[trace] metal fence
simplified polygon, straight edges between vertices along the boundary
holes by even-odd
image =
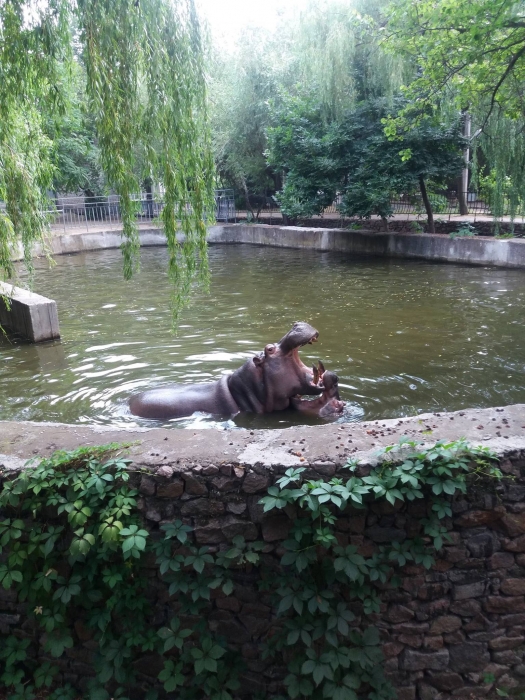
[[[420,192],[412,192],[408,193],[401,193],[391,197],[390,202],[394,216],[405,216],[409,218],[426,217],[426,212]],[[429,197],[435,217],[460,215],[460,199],[456,190],[444,190],[438,193],[429,193]],[[465,195],[468,211],[468,215],[473,217],[482,216],[491,217],[494,213],[489,202],[474,192],[468,191]],[[281,215],[279,206],[274,198],[267,198],[265,204],[259,208],[251,207],[254,211],[258,209],[257,218],[263,220],[278,219]],[[322,213],[312,218],[319,218],[319,217],[336,219],[343,218],[340,210],[341,197],[338,197],[334,203],[324,209]],[[503,204],[501,215],[508,216],[512,213],[509,201]],[[248,218],[252,215],[250,211],[237,211],[237,218]],[[525,212],[519,211],[516,216],[523,217]],[[346,215],[344,218],[355,218]]]
[[[122,224],[120,198],[116,195],[90,197],[59,195],[54,198],[54,208],[47,211],[52,231],[60,232],[120,230]],[[252,211],[236,211],[234,189],[220,189],[215,191],[215,219],[221,222],[234,222],[240,219],[249,219],[255,215],[256,219],[267,223],[280,222],[283,217],[276,199],[272,197],[253,196]],[[139,228],[146,228],[156,224],[163,207],[162,195],[154,197],[151,193],[143,192],[132,197],[137,203],[137,221]],[[415,218],[424,218],[426,214],[420,192],[400,193],[390,199],[394,217]],[[452,190],[429,194],[435,218],[456,216],[460,214],[460,207],[458,193]],[[466,197],[469,217],[492,217],[491,204],[474,192],[467,192]],[[339,196],[334,203],[314,218],[342,219],[356,218],[342,215],[340,211],[341,200]],[[511,212],[508,202],[503,208],[502,217],[507,217]],[[524,218],[525,211],[514,212],[516,218]]]
[[[434,213],[437,217],[441,214],[450,215],[460,215],[460,201],[459,192],[452,190],[436,193],[429,193],[428,196]],[[417,193],[401,194],[391,199],[391,204],[395,214],[426,214],[421,194]],[[492,214],[489,203],[481,198],[474,192],[468,192],[463,194],[467,205],[469,214],[488,215]]]
[[[83,230],[87,231],[120,229],[122,222],[120,202],[120,197],[116,195],[90,197],[76,196],[59,196],[54,197],[55,207],[45,212],[49,217],[51,228],[54,231]],[[156,223],[163,207],[163,202],[149,193],[141,193],[132,197],[138,205],[137,220],[140,229]],[[215,217],[217,221],[236,221],[236,214],[233,190],[215,190]]]

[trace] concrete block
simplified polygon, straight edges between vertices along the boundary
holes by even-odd
[[[0,283],[0,325],[26,338],[35,343],[60,338],[57,307],[55,301],[21,288],[4,283]],[[8,297],[10,301],[9,310],[3,298]]]

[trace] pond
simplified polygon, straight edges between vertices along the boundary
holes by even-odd
[[[233,370],[269,342],[278,341],[296,320],[306,320],[320,331],[319,343],[301,349],[301,358],[309,365],[321,358],[327,368],[339,374],[341,396],[348,404],[341,420],[350,421],[410,415],[425,411],[442,411],[525,402],[525,273],[521,271],[375,258],[359,258],[344,254],[236,245],[210,247],[212,279],[210,295],[198,292],[184,313],[177,336],[171,333],[166,249],[152,248],[142,250],[141,272],[130,282],[123,282],[120,251],[109,251],[57,257],[54,268],[39,260],[33,290],[58,302],[62,341],[37,346],[11,339],[0,339],[0,419],[110,424],[116,426],[153,424],[129,415],[126,401],[132,393],[165,383],[211,381]],[[169,422],[173,427],[282,427],[306,421],[304,415],[287,412],[263,416],[239,416],[233,420],[201,415]]]

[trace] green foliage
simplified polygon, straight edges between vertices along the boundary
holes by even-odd
[[[80,0],[53,0],[42,7],[33,0],[0,2],[0,200],[6,201],[6,210],[0,210],[0,270],[8,279],[15,273],[10,258],[12,244],[21,239],[29,268],[32,243],[43,240],[48,224],[41,211],[49,209],[46,192],[53,186],[54,156],[48,133],[54,136],[63,131],[57,154],[64,184],[82,183],[86,179],[95,147],[94,140],[89,145],[76,129],[80,119],[74,108],[64,117],[73,44],[80,43],[79,57],[85,67],[88,108],[96,134],[96,148],[107,185],[119,194],[123,231],[124,276],[129,279],[138,262],[137,204],[132,197],[140,188],[140,180],[146,177],[163,184],[165,205],[161,217],[169,248],[169,275],[174,285],[176,313],[188,295],[192,279],[207,281],[206,222],[213,213],[213,166],[208,125],[201,31],[193,0]],[[137,152],[143,152],[143,177],[136,176]],[[179,229],[185,233],[184,241],[176,239]],[[72,157],[71,148],[81,152]]]
[[[384,458],[380,466],[367,476],[357,476],[357,464],[350,461],[346,465],[351,475],[348,479],[303,480],[304,468],[288,469],[261,501],[265,512],[292,507],[298,511],[288,538],[283,544],[282,572],[266,577],[264,588],[274,593],[278,616],[284,618],[280,630],[272,639],[267,654],[285,654],[290,672],[285,681],[289,698],[356,700],[361,689],[370,687],[369,697],[377,700],[396,697],[382,672],[379,629],[367,625],[367,618],[379,611],[381,589],[395,586],[398,570],[410,561],[429,569],[433,565],[435,552],[441,550],[447,536],[445,522],[452,514],[449,501],[455,494],[467,492],[467,476],[501,478],[501,473],[494,465],[494,457],[488,449],[471,447],[463,440],[452,443],[438,442],[431,448],[422,448],[415,442],[407,440],[384,450]],[[420,531],[415,538],[379,546],[372,556],[362,556],[354,545],[339,545],[335,528],[338,516],[350,517],[370,499],[387,501],[393,507],[400,508],[404,503],[425,499],[428,515],[420,520]]]
[[[460,238],[469,238],[479,235],[476,229],[471,223],[466,222],[459,225],[457,230],[450,233],[449,235],[451,239]]]
[[[88,197],[103,195],[107,189],[101,161],[94,120],[87,103],[85,71],[81,62],[77,60],[72,63],[65,97],[66,107],[63,115],[50,115],[46,120],[46,130],[53,141],[53,190],[57,192],[74,193],[81,191]]]
[[[398,99],[392,108],[391,104],[381,100],[361,104],[338,120],[325,120],[321,105],[313,99],[294,98],[283,102],[274,112],[275,125],[268,132],[269,141],[268,158],[273,167],[286,173],[284,187],[278,196],[284,213],[292,217],[318,215],[340,195],[340,212],[345,216],[357,216],[366,220],[376,214],[385,220],[393,214],[391,199],[393,195],[413,191],[421,186],[421,181],[430,180],[437,185],[458,174],[462,168],[461,151],[463,140],[459,133],[458,124],[429,117],[422,121],[405,135],[402,152],[399,142],[389,140],[383,128],[388,112],[402,109],[404,102]],[[444,203],[437,198],[437,203],[440,207]]]
[[[428,111],[437,112],[468,111],[472,116],[473,132],[477,137],[474,143],[473,180],[475,184],[478,175],[493,175],[494,187],[488,200],[495,218],[507,213],[514,217],[523,211],[525,200],[525,180],[523,176],[525,159],[525,138],[523,132],[524,107],[521,87],[525,74],[525,25],[522,5],[511,0],[478,0],[470,3],[445,0],[396,0],[390,5],[382,36],[394,55],[412,61],[417,70],[404,91],[409,101],[402,113],[391,118],[387,129],[401,137]]]
[[[270,118],[269,101],[277,96],[277,76],[269,61],[269,54],[272,50],[266,37],[254,31],[243,36],[243,40],[234,56],[225,55],[222,51],[217,51],[212,64],[213,70],[211,88],[211,99],[214,107],[212,124],[213,145],[218,176],[221,185],[235,188],[242,199],[239,206],[246,209],[251,217],[255,218],[267,196],[275,192],[280,177],[268,166],[265,156],[266,144],[266,132]]]
[[[217,700],[231,700],[230,691],[237,689],[236,664],[222,642],[210,634],[204,614],[193,629],[184,628],[176,615],[157,630],[148,628],[146,621],[151,612],[144,556],[149,552],[181,606],[179,615],[199,615],[210,603],[211,591],[219,587],[229,596],[234,588],[228,570],[242,562],[257,563],[260,546],[235,537],[232,548],[213,557],[205,547],[197,548],[187,539],[191,528],[178,521],[161,526],[163,537],[152,543],[150,534],[141,527],[141,519],[136,509],[138,492],[129,485],[129,461],[122,456],[122,446],[112,445],[58,453],[23,471],[15,480],[6,480],[0,498],[0,507],[5,517],[0,523],[0,545],[6,556],[0,567],[0,582],[4,589],[15,589],[36,629],[34,640],[7,636],[0,650],[3,672],[0,678],[4,686],[14,688],[16,698],[29,698],[32,688],[52,687],[58,668],[48,661],[39,665],[27,654],[30,644],[41,644],[42,651],[58,660],[73,646],[76,626],[80,624],[97,644],[94,664],[97,673],[90,697],[110,698],[105,689],[118,685],[122,689],[113,697],[122,697],[125,688],[134,682],[133,659],[147,652],[170,653],[159,679],[168,691],[178,687],[182,699],[194,698],[197,690],[205,689],[205,696]],[[69,688],[55,689],[54,700],[67,700],[74,696]],[[225,667],[217,662],[224,657]]]
[[[397,0],[390,5],[386,33],[391,48],[398,55],[409,57],[420,68],[416,78],[408,88],[408,97],[418,110],[429,105],[438,106],[447,91],[460,109],[473,105],[477,109],[483,108],[486,116],[497,106],[513,119],[524,115],[520,85],[525,76],[525,27],[521,5],[511,0],[477,0],[471,3],[453,3],[448,0]]]
[[[156,533],[145,531],[137,511],[137,492],[130,484],[129,462],[118,445],[59,452],[5,481],[1,497],[0,545],[3,555],[0,585],[16,591],[35,630],[32,638],[5,637],[0,647],[1,681],[17,700],[34,698],[39,689],[49,689],[53,700],[71,700],[76,696],[72,687],[54,687],[59,667],[53,662],[72,648],[79,629],[95,643],[95,672],[88,696],[94,700],[125,699],[134,682],[134,662],[141,654],[157,653],[165,658],[158,680],[167,693],[176,692],[179,700],[232,700],[238,687],[239,659],[209,628],[208,615],[214,590],[227,597],[234,591],[236,577],[258,572],[263,595],[273,598],[277,617],[281,618],[267,644],[265,655],[284,657],[289,669],[284,683],[288,698],[356,700],[365,687],[373,700],[395,697],[383,674],[379,630],[372,625],[381,601],[381,591],[396,585],[398,571],[410,561],[429,569],[446,539],[446,522],[451,517],[450,498],[467,491],[467,479],[502,477],[488,449],[470,447],[465,441],[438,443],[428,449],[407,441],[385,449],[381,465],[363,477],[354,462],[347,462],[348,478],[303,481],[304,468],[288,469],[261,501],[265,512],[293,508],[297,513],[287,539],[282,544],[281,568],[264,553],[264,542],[246,542],[241,535],[215,553],[193,543],[192,529],[179,520],[162,524]],[[355,546],[339,543],[336,530],[338,516],[349,517],[371,500],[384,500],[396,509],[423,498],[428,509],[414,538],[378,546],[371,556],[362,555]],[[174,602],[157,629],[151,627],[152,612],[149,591],[153,561]],[[35,648],[48,657],[41,663],[36,662]],[[152,687],[144,697],[152,700],[156,695]]]

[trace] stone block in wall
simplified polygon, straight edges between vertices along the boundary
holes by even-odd
[[[184,503],[181,508],[181,514],[184,516],[216,516],[225,512],[225,505],[222,500],[218,500],[206,498],[195,498]]]
[[[430,634],[437,634],[450,633],[460,629],[462,625],[462,621],[460,617],[452,615],[446,615],[438,618],[431,624],[430,629]]]
[[[227,541],[223,532],[222,525],[222,521],[218,519],[214,519],[206,525],[199,525],[195,526],[194,531],[195,540],[199,545],[214,544],[219,544]]]
[[[208,489],[205,483],[188,472],[181,473],[181,475],[185,482],[185,490],[186,494],[198,496],[208,494]]]
[[[488,596],[483,604],[486,611],[490,613],[508,613],[525,611],[525,598],[521,596],[506,597],[500,596]]]
[[[232,514],[239,515],[243,513],[247,510],[247,504],[241,501],[237,502],[238,501],[231,501],[226,504],[226,510]]]
[[[434,686],[441,691],[451,691],[457,688],[463,687],[464,683],[463,678],[458,673],[452,672],[444,672],[442,673],[431,673],[429,679],[433,686]]]
[[[446,669],[449,663],[449,651],[445,649],[434,652],[421,652],[406,648],[400,658],[400,669],[408,671],[419,671],[428,669],[437,670],[442,670]]]
[[[468,673],[480,671],[490,662],[490,655],[487,649],[487,643],[468,641],[461,644],[450,646],[450,668],[459,673]]]
[[[168,483],[158,485],[156,493],[158,498],[164,498],[175,499],[180,497],[184,491],[184,482],[180,480],[176,480]]]
[[[270,483],[269,474],[259,474],[255,472],[249,472],[246,476],[243,482],[242,489],[246,493],[252,494],[261,492],[266,490]]]
[[[453,598],[458,601],[473,598],[477,598],[484,595],[486,590],[486,582],[483,580],[463,585],[455,585],[453,589]]]
[[[379,525],[373,525],[372,527],[368,527],[365,531],[365,535],[373,542],[379,544],[388,543],[394,541],[404,541],[407,535],[405,531],[391,527],[382,527]]]
[[[508,569],[512,567],[515,562],[513,554],[508,552],[496,552],[489,558],[488,565],[488,569]]]
[[[516,648],[522,645],[525,640],[525,637],[521,636],[513,637],[505,637],[501,636],[491,640],[488,643],[489,648],[497,651],[501,651]]]
[[[506,595],[513,596],[517,596],[525,594],[525,578],[507,578],[502,581],[500,587],[500,591]]]
[[[418,700],[442,700],[442,697],[437,689],[431,685],[425,682],[420,682],[417,687],[418,693]]]
[[[154,478],[150,476],[143,475],[140,482],[139,489],[140,493],[146,496],[151,496],[155,495],[156,489],[156,482]]]
[[[504,544],[504,549],[509,552],[520,553],[525,552],[525,535],[521,535],[509,541]]]
[[[499,652],[492,651],[492,658],[493,662],[507,666],[513,666],[519,664],[522,660],[523,654],[516,650],[507,650]]]
[[[223,475],[219,475],[210,480],[213,488],[222,493],[226,493],[238,490],[239,486],[239,480],[234,477]]]

